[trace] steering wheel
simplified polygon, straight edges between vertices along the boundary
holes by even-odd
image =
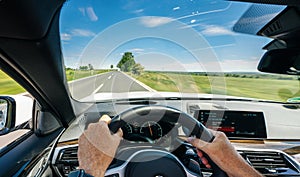
[[[156,149],[148,148],[149,149],[136,150],[129,152],[131,156],[126,156],[125,162],[122,165],[108,169],[105,175],[118,175],[121,177],[129,177],[147,176],[151,177],[156,176],[158,177],[161,176],[165,177],[170,176],[186,176],[190,177],[203,176],[200,174],[195,174],[186,169],[186,168],[180,161],[177,157],[170,152],[165,151]],[[187,114],[179,110],[170,107],[164,106],[139,106],[141,107],[136,107],[123,112],[112,119],[109,125],[109,130],[113,133],[117,132],[118,129],[126,125],[127,122],[130,122],[136,119],[145,119],[146,116],[148,120],[157,120],[157,118],[162,118],[166,121],[173,123],[178,123],[190,130],[190,136],[194,136],[204,141],[209,142],[213,141],[214,137],[201,123],[194,118]],[[209,162],[212,167],[213,172],[212,177],[227,177],[227,174],[221,169],[206,155],[205,155]]]

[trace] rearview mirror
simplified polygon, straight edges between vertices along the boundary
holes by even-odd
[[[0,96],[0,135],[1,135],[8,133],[13,127],[14,129],[15,123],[16,105],[15,100],[12,98],[8,96]]]
[[[258,66],[258,70],[262,72],[272,73],[283,74],[296,75],[300,75],[300,50],[298,49],[276,49],[268,51],[267,51],[262,58]]]

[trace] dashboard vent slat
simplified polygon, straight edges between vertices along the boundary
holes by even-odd
[[[240,155],[257,170],[261,173],[266,175],[267,174],[271,175],[274,174],[279,174],[281,173],[286,174],[292,172],[296,172],[296,171],[292,165],[285,159],[283,154],[279,152],[273,152],[253,151],[245,151],[239,150]]]
[[[60,152],[58,160],[60,163],[71,163],[78,164],[77,147],[73,148],[65,149],[61,151]]]

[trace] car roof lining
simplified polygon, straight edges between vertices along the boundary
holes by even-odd
[[[63,4],[64,0],[43,0],[42,4],[40,0],[28,0],[24,1],[14,0],[4,0],[0,2],[0,21],[1,25],[0,32],[0,37],[19,39],[34,40],[43,38],[46,34],[49,28],[51,22],[56,12]]]
[[[280,5],[295,6],[300,6],[300,1],[298,0],[229,0],[232,1],[247,2],[253,3],[268,4]]]

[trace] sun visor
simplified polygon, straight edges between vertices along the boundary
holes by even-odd
[[[259,31],[281,12],[287,7],[285,6],[274,5],[264,4],[254,4],[250,6],[250,7],[242,16],[233,27],[233,31],[241,33],[256,35]]]

